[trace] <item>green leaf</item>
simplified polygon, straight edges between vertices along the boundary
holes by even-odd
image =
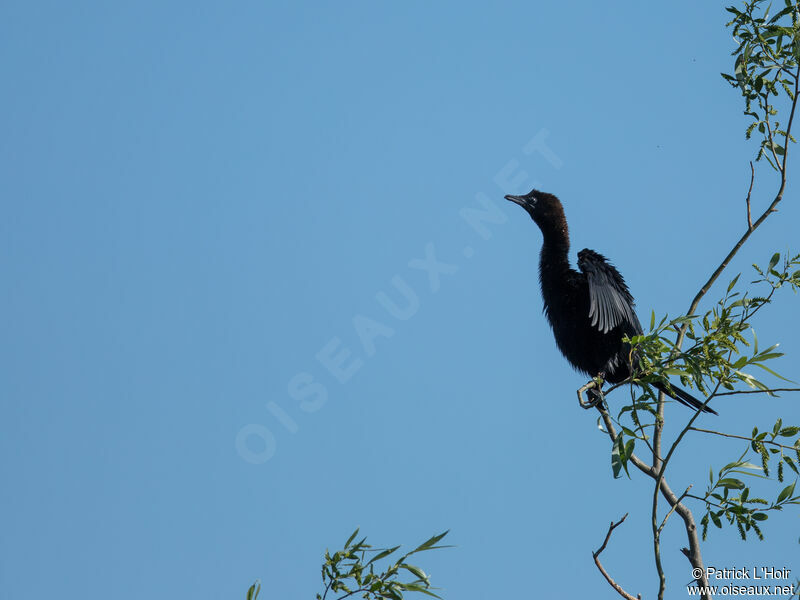
[[[769,352],[765,351],[760,354],[756,357],[759,362],[767,360],[772,360],[784,356],[784,352]]]
[[[625,464],[626,466],[628,461],[633,454],[633,452],[635,445],[636,439],[632,437],[625,445]],[[627,466],[626,467],[626,474],[627,472]]]
[[[754,363],[754,365],[766,371],[775,377],[788,382],[794,383],[794,381],[782,376],[773,370],[760,363]],[[756,384],[763,389],[768,389],[768,387],[755,380],[752,381]]]
[[[772,24],[778,20],[782,17],[793,12],[794,8],[791,4],[787,4],[786,8],[785,8],[777,13],[770,19],[768,23]]]
[[[613,445],[612,450],[611,458],[613,477],[618,478],[620,477],[620,473],[624,466],[624,455],[625,449],[622,435],[618,435]]]
[[[395,547],[381,551],[370,560],[367,564],[367,566],[395,552],[400,546],[395,546]]]
[[[783,489],[778,496],[776,500],[776,505],[781,503],[792,495],[794,491],[796,482],[794,482]]]
[[[768,271],[772,269],[772,268],[776,266],[780,259],[780,253],[775,253],[771,258],[768,265],[767,270]]]
[[[441,600],[441,597],[434,593],[429,591],[428,589],[421,589],[417,590],[414,590],[422,593],[432,597],[437,598]]]
[[[747,471],[743,471],[738,469],[734,469],[729,472],[735,474],[740,474],[752,477],[767,479],[764,475],[760,475],[760,474]],[[764,470],[760,467],[756,468],[760,471]]]
[[[257,581],[247,590],[246,600],[256,600],[261,589],[261,585],[259,581]]]
[[[719,480],[717,484],[720,488],[721,487],[728,489],[741,489],[745,488],[745,484],[740,480],[733,478],[725,478]]]
[[[783,456],[783,461],[790,466],[790,467],[795,473],[800,474],[800,472],[795,464],[793,459],[789,456]]]
[[[449,529],[441,534],[432,537],[420,545],[409,553],[409,555],[418,552],[431,549],[441,540],[449,533]]]
[[[749,462],[742,462],[736,464],[736,468],[739,469],[743,469],[741,468],[748,469],[757,470],[759,471],[763,469],[759,466]]]
[[[393,600],[402,600],[403,597],[401,592],[400,592],[392,586],[387,586],[383,594],[383,598],[389,598]]]
[[[428,581],[428,576],[419,568],[415,566],[407,564],[401,564],[400,567],[405,569],[412,573],[419,579],[423,581]]]
[[[358,533],[359,532],[359,528],[357,528],[350,536],[347,540],[344,545],[344,548],[348,548]]]
[[[398,585],[403,589],[407,591],[426,593],[435,597],[439,597],[433,594],[428,592],[426,588],[422,585],[415,583],[399,583]]]

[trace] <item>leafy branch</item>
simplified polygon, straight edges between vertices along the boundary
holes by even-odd
[[[346,541],[343,548],[331,554],[327,549],[321,571],[324,590],[316,595],[316,600],[327,600],[337,594],[336,600],[341,600],[359,595],[366,600],[402,600],[405,592],[416,592],[436,598],[441,597],[434,593],[427,574],[419,567],[409,563],[407,559],[415,554],[451,546],[438,545],[449,531],[433,536],[412,550],[404,554],[384,568],[378,568],[378,563],[386,559],[398,550],[400,546],[384,549],[376,549],[366,543],[366,537],[355,541],[360,529],[356,529]],[[257,600],[261,587],[260,582],[256,582],[247,591],[247,600]],[[406,575],[405,581],[401,576]]]
[[[324,592],[316,596],[317,600],[326,600],[329,592],[342,593],[336,600],[340,600],[359,594],[366,599],[378,599],[401,600],[404,592],[417,592],[439,598],[431,589],[428,575],[420,568],[407,562],[408,558],[417,553],[447,547],[437,545],[449,532],[433,536],[409,552],[405,553],[383,570],[376,572],[376,564],[396,552],[401,546],[378,550],[366,543],[366,537],[354,543],[360,529],[356,529],[344,544],[344,548],[331,555],[326,549],[325,560],[322,566],[322,580],[325,587]],[[414,577],[407,581],[401,581],[400,576],[404,571]],[[368,553],[375,554],[367,560]]]
[[[779,121],[772,119],[779,114],[774,104],[774,98],[780,98],[782,90],[790,100],[794,101],[798,91],[798,62],[800,58],[800,45],[798,41],[798,3],[785,0],[785,7],[770,18],[769,7],[761,14],[762,0],[752,0],[744,3],[742,10],[732,7],[725,9],[735,16],[728,24],[738,45],[732,54],[736,56],[733,74],[721,74],[734,87],[739,88],[745,100],[745,114],[754,119],[745,131],[748,140],[756,128],[762,137],[756,161],[765,158],[774,169],[781,172],[785,169],[786,143],[796,141],[790,134],[792,111],[788,127],[783,131]],[[776,141],[779,136],[784,136],[783,144]]]
[[[782,510],[784,506],[791,504],[800,504],[800,495],[794,496],[796,481],[783,488],[772,503],[761,497],[751,497],[751,488],[741,479],[732,475],[742,475],[750,477],[768,477],[767,465],[769,454],[761,441],[766,437],[767,432],[760,434],[754,429],[754,436],[751,440],[751,445],[738,459],[722,467],[715,476],[713,468],[709,472],[709,486],[704,497],[693,497],[706,503],[706,512],[700,523],[703,527],[702,536],[706,540],[709,521],[721,529],[723,516],[729,524],[736,525],[743,540],[746,540],[747,533],[751,528],[760,540],[765,539],[757,523],[768,520],[767,511]],[[782,428],[780,418],[773,429],[773,439],[778,436],[790,437],[798,434],[800,427]],[[783,463],[787,464],[798,474],[797,468],[792,457],[782,455],[781,459],[789,459],[779,462],[779,481],[783,481]],[[761,467],[747,461],[745,457],[751,450],[763,460]],[[800,437],[792,448],[800,454]],[[732,496],[731,491],[739,491],[738,495]],[[783,451],[778,449],[770,449],[776,453]],[[760,475],[757,471],[762,471],[765,475]]]

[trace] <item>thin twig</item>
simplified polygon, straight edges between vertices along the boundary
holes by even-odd
[[[731,434],[701,428],[689,427],[689,430],[730,438],[742,440],[751,442],[756,441],[754,438],[750,437]],[[768,440],[757,440],[763,444],[768,444],[788,450],[795,450],[797,446],[789,446],[781,444],[780,443]]]
[[[330,579],[325,587],[325,588],[324,592],[322,596],[322,600],[326,600],[327,594],[333,582],[333,579]]]
[[[766,100],[765,117],[765,122],[767,130],[770,150],[775,160],[775,167],[783,174],[783,167],[781,166],[781,162],[778,158],[776,153],[772,130],[771,125],[769,119],[769,108],[770,106]]]
[[[769,119],[770,115],[771,107],[769,103],[770,92],[767,89],[762,95],[764,102],[764,113],[769,142],[770,150],[775,161],[775,168],[782,173],[786,165],[781,165],[781,162],[776,153],[771,124]],[[773,81],[773,85],[780,79],[780,71],[778,70],[775,74]],[[776,135],[778,132],[776,128]]]
[[[631,418],[637,426],[636,432],[641,432],[641,439],[655,457],[656,450],[651,444],[645,431],[644,426],[639,419],[636,404],[636,400],[633,385],[630,385],[630,392],[633,408],[631,412]]]
[[[664,422],[664,409],[666,396],[663,391],[660,391],[658,395],[656,417],[653,435],[653,465],[654,469],[659,470],[661,466],[662,435]]]
[[[785,173],[788,152],[791,130],[797,102],[798,94],[800,91],[800,63],[798,65],[795,76],[794,96],[790,111],[790,115],[785,134],[784,152],[782,166],[782,173]]]
[[[659,536],[665,525],[668,519],[675,510],[676,505],[671,508],[665,516],[661,524],[658,529]],[[682,501],[684,497],[687,497],[689,492],[693,486],[691,483],[678,499],[678,504]]]
[[[666,579],[661,561],[660,548],[660,529],[657,524],[658,501],[660,485],[660,478],[656,482],[656,488],[653,496],[651,516],[651,525],[653,533],[653,541],[654,555],[659,581],[658,600],[663,600],[666,584]],[[679,505],[676,502],[675,506]]]
[[[713,506],[717,508],[723,508],[723,506],[717,503],[711,501],[706,497],[702,497],[691,494],[686,494],[686,497],[702,501],[709,505]],[[766,509],[761,509],[764,510],[768,510]]]
[[[745,232],[702,287],[693,300],[686,314],[693,314],[702,299],[717,279],[750,236],[764,221],[771,213],[776,212],[776,207],[782,199],[783,193],[786,183],[785,179],[783,179],[778,193],[773,201],[760,217],[753,223],[752,227]],[[681,328],[678,340],[675,346],[679,348],[683,341],[688,324],[684,324]]]
[[[600,548],[592,554],[595,564],[609,584],[614,589],[624,598],[628,600],[641,600],[641,595],[639,594],[635,597],[627,592],[618,584],[613,580],[604,568],[599,560],[599,556],[605,549],[610,539],[613,530],[624,522],[628,515],[627,512],[617,523],[611,522],[608,531]]]
[[[746,199],[748,230],[752,230],[753,227],[751,213],[751,194],[753,186],[754,180],[754,168],[753,163],[754,162],[750,161],[751,173],[751,180]]]
[[[745,390],[739,390],[727,392],[722,392],[717,394],[717,396],[724,396],[744,394],[772,393],[777,392],[800,392],[800,388],[769,388],[771,389]]]

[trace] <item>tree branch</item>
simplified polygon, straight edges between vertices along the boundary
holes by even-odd
[[[627,512],[617,523],[611,522],[605,538],[601,546],[597,551],[592,553],[595,564],[612,588],[616,590],[621,596],[627,600],[641,600],[641,595],[639,594],[635,597],[627,592],[618,584],[609,575],[602,565],[599,559],[599,555],[603,552],[607,545],[614,529],[623,523],[629,514]]]
[[[770,150],[775,161],[775,168],[779,170],[782,174],[784,168],[781,164],[781,161],[779,160],[775,150],[775,147],[771,125],[769,119],[769,115],[770,105],[768,104],[768,100],[765,100],[765,123],[767,130]],[[769,94],[768,92],[766,96],[768,98]]]
[[[663,496],[668,503],[683,520],[690,548],[684,552],[693,567],[699,569],[703,575],[697,580],[700,586],[708,586],[708,580],[705,574],[705,569],[702,558],[696,524],[691,510],[685,505],[679,501],[679,497],[672,491],[665,477],[661,476],[659,487]],[[643,473],[655,480],[659,479],[659,471],[646,463],[633,453],[628,460]],[[612,420],[605,408],[601,406],[596,406],[606,427],[606,432],[613,442],[618,436]],[[710,596],[706,594],[701,597],[705,600],[710,600]]]
[[[679,433],[666,454],[662,456],[662,440],[665,396],[661,392],[658,397],[651,452],[653,465],[649,465],[632,453],[626,460],[655,481],[651,516],[655,559],[660,581],[658,599],[663,600],[665,588],[665,579],[660,556],[660,534],[673,512],[682,517],[690,547],[680,549],[689,560],[694,570],[703,574],[695,580],[702,589],[709,587],[703,563],[696,524],[692,512],[683,502],[692,486],[688,487],[679,497],[671,490],[665,477],[665,472],[670,460],[686,433],[690,430],[751,441],[753,439],[692,427],[701,412],[697,411]],[[787,183],[786,168],[793,121],[800,91],[800,61],[793,72],[794,87],[788,124],[785,131],[780,131],[776,121],[774,131],[770,118],[769,92],[766,96],[764,121],[767,131],[767,140],[763,143],[759,157],[763,151],[763,146],[767,145],[780,175],[780,185],[772,201],[754,222],[752,217],[751,198],[754,182],[754,168],[751,160],[751,179],[746,198],[747,228],[693,298],[686,314],[692,316],[707,293],[753,233],[777,208],[783,197]],[[616,584],[601,565],[598,557],[605,548],[614,529],[626,519],[627,513],[617,524],[612,522],[602,546],[593,555],[596,564],[608,582],[622,597],[633,600],[633,597]],[[601,402],[597,407],[612,443],[616,441],[618,437],[613,421]],[[671,360],[680,353],[689,325],[687,320],[679,329]],[[671,507],[659,525],[658,520],[659,492]],[[775,137],[784,134],[783,156],[779,161]],[[721,380],[704,402],[704,407],[716,396],[721,384]],[[718,395],[732,395],[738,393],[763,393],[767,390],[756,390],[752,392],[724,392]],[[800,391],[796,388],[777,388],[769,391]],[[711,598],[705,590],[702,597],[707,600]],[[764,442],[787,448],[775,442]],[[751,107],[748,98],[747,111]],[[769,156],[765,153],[765,157],[771,163]]]
[[[747,217],[748,227],[748,231],[751,231],[753,227],[752,221],[751,210],[751,205],[750,201],[754,180],[754,168],[753,163],[754,162],[750,161],[751,173],[751,180],[746,199]]]
[[[770,394],[776,392],[800,392],[800,388],[770,388],[772,389],[744,390],[740,390],[725,392],[717,393],[716,396],[723,396],[745,394],[766,393]]]
[[[689,430],[694,431],[730,438],[742,440],[751,442],[756,441],[754,438],[750,437],[724,433],[716,431],[693,427],[689,427]],[[788,450],[795,450],[796,446],[789,446],[765,439],[766,440],[759,440],[760,443],[767,445],[772,445]]]
[[[780,170],[781,177],[779,189],[773,201],[757,220],[747,230],[741,237],[695,296],[686,314],[690,315],[694,313],[702,299],[750,236],[768,217],[771,213],[776,212],[776,207],[781,201],[786,185],[786,167],[789,150],[789,143],[793,121],[798,100],[798,92],[800,92],[800,64],[798,64],[795,75],[794,97],[791,104],[790,115],[785,134],[784,152]],[[684,324],[681,328],[676,345],[677,349],[681,347],[688,324]]]
[[[677,504],[671,508],[665,516],[661,524],[658,529],[659,536],[665,525],[668,519],[675,510]],[[682,501],[684,497],[687,497],[689,492],[693,486],[691,483],[678,499],[678,504]]]
[[[785,173],[790,139],[791,139],[790,135],[798,97],[798,92],[800,92],[800,64],[798,64],[795,75],[794,97],[792,102],[789,119],[785,133],[784,152],[782,164],[782,172],[784,183],[785,181]]]

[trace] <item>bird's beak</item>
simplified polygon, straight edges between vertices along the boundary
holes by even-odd
[[[536,202],[531,202],[528,198],[521,196],[510,195],[506,195],[505,199],[515,203],[527,209],[532,207]]]

